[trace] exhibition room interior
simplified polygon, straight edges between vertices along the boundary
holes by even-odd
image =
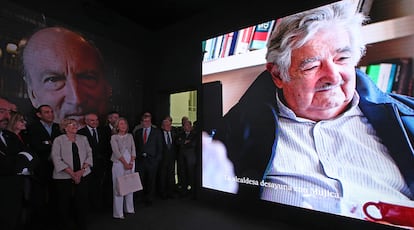
[[[244,57],[226,53],[210,54],[207,46],[211,42],[238,34],[251,26],[253,30],[260,25],[270,25],[270,32],[279,18],[334,2],[334,0],[319,0],[309,1],[293,0],[284,2],[278,1],[233,1],[227,0],[195,1],[163,0],[147,2],[96,0],[78,0],[61,2],[49,0],[9,0],[0,11],[0,24],[7,24],[0,30],[5,36],[0,36],[1,46],[8,44],[18,44],[21,39],[39,26],[62,25],[81,31],[95,40],[108,64],[108,73],[112,87],[111,109],[120,111],[134,125],[139,122],[140,114],[147,111],[153,113],[154,123],[159,124],[165,115],[172,115],[174,126],[181,126],[181,116],[187,116],[203,130],[211,131],[215,118],[223,116],[235,105],[258,75],[266,69],[264,59],[265,47],[250,49]],[[400,229],[399,227],[359,220],[342,216],[259,200],[245,200],[233,194],[202,186],[202,168],[197,167],[197,196],[170,200],[157,200],[152,207],[138,205],[135,216],[127,216],[123,222],[112,220],[110,210],[92,214],[92,229],[138,228],[143,229],[277,229],[352,229]],[[391,61],[400,62],[409,60],[411,69],[414,52],[413,0],[351,0],[365,7],[359,8],[372,18],[365,28],[369,44],[366,55],[360,63],[361,67]],[[8,83],[15,91],[7,91],[10,96],[26,107],[28,98],[23,81],[17,79],[19,72],[16,58],[17,52],[2,47],[0,72],[5,71],[16,79],[1,81],[0,90],[5,91]],[[202,145],[197,148],[198,166],[201,166]],[[408,76],[414,77],[411,71]],[[388,33],[389,28],[395,29]]]

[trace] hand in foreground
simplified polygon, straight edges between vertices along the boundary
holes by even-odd
[[[206,132],[202,132],[202,183],[203,187],[209,188],[226,192],[233,193],[237,193],[238,185],[235,179],[234,167],[231,161],[227,157],[227,152],[225,147],[223,143],[217,140],[213,140]]]

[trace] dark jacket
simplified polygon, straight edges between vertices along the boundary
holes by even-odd
[[[138,169],[144,163],[149,165],[153,167],[157,167],[162,157],[162,150],[163,136],[161,130],[157,128],[152,127],[146,142],[144,145],[143,140],[143,128],[139,129],[134,137],[136,149],[137,163]]]
[[[51,151],[53,140],[58,136],[62,134],[60,130],[59,124],[53,122],[52,128],[52,132],[50,136],[47,131],[38,119],[28,126],[27,131],[28,142],[30,147],[38,156],[39,162],[34,170],[34,178],[39,182],[43,184],[47,183],[48,181],[52,181],[53,164],[51,160]]]
[[[98,127],[96,129],[99,142],[94,141],[92,136],[87,126],[84,127],[80,129],[79,129],[77,133],[86,136],[90,145],[92,149],[93,154],[94,166],[97,161],[102,161],[109,160],[112,153],[112,151],[110,143],[110,134],[109,136],[107,130],[104,130],[104,128]]]
[[[239,101],[223,118],[218,126],[215,138],[224,142],[230,159],[234,164],[236,176],[240,178],[246,177],[250,179],[260,181],[263,177],[268,164],[272,157],[272,145],[275,144],[277,149],[278,124],[277,117],[278,109],[275,97],[277,90],[268,71],[263,71],[248,89]],[[381,92],[366,75],[357,69],[357,91],[360,97],[359,107],[372,125],[395,161],[412,193],[414,195],[414,156],[413,152],[414,114],[414,98],[407,96]],[[260,193],[260,186],[239,183],[239,193],[247,193],[248,197],[258,198]]]
[[[0,190],[0,229],[15,229],[20,219],[19,218],[22,212],[23,202],[24,182],[24,177],[17,174],[21,173],[24,168],[31,169],[35,160],[35,155],[29,152],[24,144],[20,140],[16,134],[7,130],[3,130],[3,136],[8,146],[1,144],[0,151],[0,183],[2,187]],[[19,152],[27,152],[33,157],[31,160]]]
[[[29,145],[33,150],[39,157],[41,161],[50,161],[50,156],[52,145],[53,140],[58,136],[62,134],[60,130],[59,124],[55,123],[53,123],[52,127],[52,131],[51,135],[50,135],[39,120],[36,120],[28,126],[27,131]]]
[[[2,135],[6,142],[8,146],[3,149],[0,148],[0,176],[17,176],[18,173],[21,173],[24,168],[32,169],[32,165],[36,158],[36,155],[27,148],[20,140],[16,134],[7,130],[3,130]],[[25,152],[29,153],[32,157],[33,161],[29,161],[24,155],[18,154],[20,152]]]

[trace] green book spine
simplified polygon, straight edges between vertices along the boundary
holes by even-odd
[[[366,72],[367,74],[375,84],[378,84],[379,79],[380,65],[381,64],[370,64],[372,65],[368,65],[367,68]]]

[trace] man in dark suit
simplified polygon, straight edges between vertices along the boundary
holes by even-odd
[[[175,166],[177,151],[177,146],[175,143],[176,138],[176,134],[173,130],[171,120],[167,119],[164,119],[161,126],[162,130],[163,139],[162,143],[162,157],[159,169],[158,179],[159,183],[159,188],[160,194],[163,199],[170,198],[174,198],[175,186]]]
[[[136,155],[136,170],[140,173],[141,179],[143,186],[144,197],[146,205],[151,205],[153,201],[155,193],[156,187],[156,179],[158,167],[160,161],[162,156],[162,132],[157,128],[152,127],[152,118],[150,114],[145,114],[142,118],[142,123],[143,127],[137,130],[135,135]]]
[[[194,197],[196,173],[196,165],[197,161],[196,152],[197,136],[193,129],[192,122],[189,120],[185,120],[183,123],[183,131],[177,135],[178,155],[178,179],[180,187],[180,193],[184,196],[189,195]]]
[[[32,122],[27,128],[29,145],[38,156],[39,162],[37,166],[34,170],[34,176],[35,182],[33,185],[34,207],[32,220],[36,223],[33,225],[46,228],[45,225],[51,225],[52,218],[56,212],[56,202],[52,176],[53,168],[53,164],[50,157],[53,140],[62,133],[58,124],[54,122],[54,110],[48,105],[42,105],[37,108],[36,113],[37,120]]]
[[[102,139],[105,139],[105,144],[107,141],[107,146],[106,148],[108,149],[109,155],[106,159],[106,165],[107,165],[105,173],[104,183],[103,188],[104,186],[104,204],[106,208],[108,208],[112,209],[113,199],[113,194],[112,171],[112,162],[111,160],[112,150],[111,146],[110,141],[116,121],[119,119],[120,115],[118,111],[113,110],[113,111],[108,112],[107,117],[105,123],[105,125],[99,127],[102,134]]]
[[[99,122],[98,115],[94,113],[89,113],[85,115],[85,122],[86,126],[78,130],[78,134],[86,136],[91,147],[92,148],[93,158],[92,174],[89,180],[89,198],[90,204],[92,209],[96,210],[100,210],[103,206],[104,198],[103,200],[104,195],[107,191],[105,190],[113,188],[104,188],[104,179],[106,178],[105,174],[107,171],[107,167],[109,167],[107,163],[111,153],[110,142],[107,135],[105,134],[103,129],[99,127]]]
[[[110,135],[114,132],[112,130],[114,127],[116,122],[119,118],[120,116],[119,112],[115,111],[111,111],[107,114],[107,118],[105,126],[103,127],[106,133]]]
[[[2,187],[0,190],[0,229],[17,229],[21,227],[20,216],[22,212],[23,203],[24,179],[22,175],[28,175],[28,172],[31,171],[34,157],[33,153],[29,153],[25,145],[21,142],[16,134],[5,129],[6,128],[10,118],[10,113],[12,108],[12,104],[4,98],[0,97],[0,183]]]

